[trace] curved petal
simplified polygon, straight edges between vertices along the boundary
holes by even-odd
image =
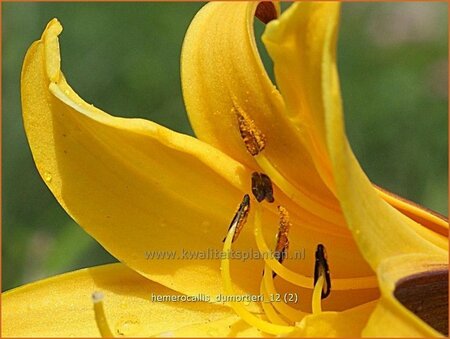
[[[181,67],[183,94],[190,121],[198,138],[208,142],[251,168],[258,168],[254,160],[247,152],[240,134],[235,109],[243,110],[251,118],[266,137],[265,155],[282,175],[307,197],[331,209],[339,211],[339,205],[320,175],[321,167],[316,166],[304,141],[308,126],[294,126],[284,112],[284,104],[283,100],[266,73],[258,53],[254,36],[253,23],[254,15],[258,2],[212,2],[203,7],[191,23],[183,45]],[[343,224],[337,216],[335,222]],[[276,178],[271,178],[277,183]]]
[[[52,20],[40,39],[31,46],[25,58],[22,74],[22,98],[24,125],[35,162],[40,174],[58,201],[68,214],[112,254],[140,273],[176,290],[190,294],[198,292],[216,294],[221,292],[219,258],[199,258],[195,260],[184,255],[185,251],[191,252],[221,249],[221,241],[243,192],[250,190],[251,175],[245,167],[212,147],[194,138],[175,133],[154,123],[138,119],[125,119],[113,117],[86,103],[69,87],[60,71],[58,36],[62,28],[57,20]],[[238,261],[237,266],[250,275],[241,274],[237,285],[246,290],[253,285],[252,274],[260,274],[257,266]],[[240,249],[256,247],[250,234],[244,233],[238,245]],[[148,253],[165,257],[152,260]]]
[[[427,255],[410,254],[397,256],[383,261],[378,270],[378,274],[382,297],[363,331],[363,335],[371,337],[386,336],[419,337],[439,337],[448,334],[448,263],[441,258]]]
[[[374,185],[379,195],[387,202],[398,210],[418,223],[428,228],[433,231],[442,235],[448,238],[449,232],[449,228],[448,219],[444,216],[423,207],[411,201],[405,199]]]
[[[274,61],[277,79],[292,115],[296,115],[314,124],[311,139],[318,139],[330,157],[338,198],[348,224],[364,256],[375,270],[381,258],[398,253],[407,253],[423,251],[439,251],[443,254],[448,247],[446,238],[423,227],[393,208],[380,197],[359,166],[349,146],[344,132],[342,108],[336,64],[336,42],[340,8],[339,3],[308,3],[295,3],[279,19],[268,24],[263,39]]]
[[[378,273],[380,287],[384,288],[383,296],[371,321],[366,334],[374,336],[382,334],[385,327],[384,320],[389,320],[389,324],[394,324],[396,318],[410,318],[403,325],[389,329],[391,335],[407,335],[413,333],[417,334],[411,327],[419,326],[423,329],[422,334],[436,334],[434,330],[404,308],[392,306],[392,297],[387,297],[386,283],[380,267],[387,259],[405,254],[431,256],[443,266],[447,262],[448,244],[442,230],[449,227],[440,220],[438,222],[427,217],[423,218],[426,222],[432,220],[432,226],[428,229],[410,219],[383,200],[382,195],[365,176],[350,148],[345,133],[341,99],[335,58],[339,8],[339,3],[296,3],[279,20],[269,23],[265,33],[264,40],[274,61],[280,86],[287,103],[287,107],[292,109],[292,114],[311,114],[304,119],[315,125],[311,139],[317,138],[326,149],[330,158],[337,195],[349,227],[365,259]],[[423,211],[413,210],[408,203],[400,204],[398,199],[390,197],[392,205],[413,215],[420,215]],[[312,110],[298,110],[309,105]],[[391,303],[391,307],[387,307],[385,303]],[[392,279],[390,289],[392,295]],[[303,34],[297,34],[300,29]]]
[[[330,77],[337,83],[338,79],[335,60],[335,41],[337,34],[339,19],[339,3],[302,2],[293,4],[280,18],[269,23],[263,36],[264,43],[273,61],[276,78],[286,104],[286,113],[294,125],[307,130],[309,139],[308,148],[316,164],[325,168],[321,173],[330,173],[333,168],[333,178],[327,180],[335,182],[336,178],[334,171],[338,169],[341,173],[350,177],[350,173],[335,164],[331,167],[330,158],[330,147],[337,149],[341,147],[343,141],[331,140],[328,134],[330,127],[326,125],[327,109],[340,110],[340,99],[336,84],[331,88]],[[410,202],[395,196],[376,187],[378,194],[390,204],[413,219],[437,233],[448,236],[448,221],[437,217]],[[353,190],[353,185],[346,183],[348,190]],[[340,201],[342,194],[337,194]],[[371,192],[375,189],[367,187]],[[332,101],[331,94],[335,97]],[[329,59],[324,60],[325,56]]]
[[[346,310],[342,312],[324,312],[317,314],[313,314],[306,316],[298,325],[298,330],[293,333],[293,336],[298,337],[360,337],[362,331],[366,325],[368,320],[376,305],[376,302],[370,302],[351,309]]]
[[[219,331],[225,335],[231,333],[240,335],[242,331],[246,335],[255,336],[259,334],[245,327],[233,325],[239,322],[228,307],[220,306],[205,302],[165,302],[151,301],[152,296],[167,296],[182,297],[178,293],[143,277],[121,263],[79,270],[26,285],[2,294],[2,336],[10,337],[98,337],[99,333],[95,320],[91,296],[93,292],[100,291],[105,295],[104,304],[107,321],[113,333],[117,336],[131,336],[148,337],[175,331],[181,336],[200,335],[205,332],[205,327],[211,331]],[[224,322],[234,326],[222,328]],[[183,331],[183,327],[189,327],[190,331]]]
[[[202,293],[214,295],[222,292],[219,268],[221,241],[243,193],[250,191],[251,174],[246,168],[217,150],[195,139],[172,132],[149,121],[115,118],[84,102],[68,85],[59,69],[60,57],[57,37],[62,28],[57,21],[51,21],[41,40],[31,46],[25,60],[22,77],[22,96],[25,127],[35,162],[42,177],[59,202],[70,215],[111,253],[139,273],[175,290],[189,294]],[[305,250],[306,260],[286,260],[287,267],[312,278],[314,264],[313,253],[318,241],[330,246],[330,262],[333,268],[333,278],[371,277],[374,273],[364,260],[350,237],[332,233],[318,221],[309,218],[306,212],[301,219],[293,218],[292,249]],[[256,256],[256,260],[235,260],[233,274],[237,290],[256,293],[259,289],[259,282],[253,278],[261,275],[263,264]],[[273,205],[263,217],[265,239],[271,239],[277,228],[278,218]],[[235,248],[242,253],[251,254],[257,248],[251,232],[243,231]],[[329,299],[330,307],[346,308],[345,290]],[[352,302],[356,303],[374,299],[378,293],[375,286],[370,290],[364,290]],[[354,266],[348,267],[348,253],[352,254]],[[289,291],[290,285],[280,285],[280,292]],[[284,197],[279,201],[288,206],[289,200]]]

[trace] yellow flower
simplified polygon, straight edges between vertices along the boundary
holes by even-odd
[[[339,12],[339,3],[295,3],[277,20],[278,7],[269,3],[208,3],[193,20],[185,39],[181,60],[183,93],[191,122],[198,139],[178,134],[147,120],[114,118],[82,100],[69,86],[60,70],[59,35],[63,29],[57,20],[50,21],[41,38],[29,48],[22,71],[22,100],[25,128],[36,166],[52,193],[69,215],[123,263],[85,269],[18,288],[3,295],[2,331],[4,336],[98,336],[98,325],[105,335],[110,327],[113,335],[236,336],[286,335],[303,336],[438,336],[447,330],[448,286],[448,221],[376,187],[366,178],[350,148],[345,133],[335,54]],[[269,23],[262,39],[274,63],[279,93],[270,81],[259,58],[253,34],[254,13]],[[210,253],[250,253],[256,249],[265,254],[274,246],[281,252],[304,249],[305,259],[281,261],[267,255],[263,260],[231,260],[225,256],[213,258]],[[282,299],[269,303],[215,302],[218,295],[260,295]],[[89,295],[96,290],[104,293],[106,325],[101,301],[95,299],[95,317]],[[185,257],[152,259],[150,253],[180,253]],[[243,201],[223,243],[223,237],[239,201]],[[210,302],[179,302],[194,296]],[[176,302],[157,302],[164,295],[171,295]],[[252,190],[261,202],[243,196]],[[191,257],[208,250],[209,258]],[[271,204],[270,179],[276,204]],[[296,307],[286,296],[299,299]]]

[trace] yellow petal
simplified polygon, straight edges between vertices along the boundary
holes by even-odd
[[[275,20],[268,24],[262,38],[268,52],[274,62],[274,68],[276,79],[286,105],[284,114],[288,116],[290,123],[296,127],[297,131],[301,131],[303,140],[317,168],[320,172],[323,180],[334,190],[334,184],[325,141],[324,110],[322,102],[322,88],[320,74],[322,68],[321,57],[324,46],[323,43],[326,38],[327,22],[333,21],[331,7],[339,8],[338,3],[328,6],[315,2],[303,2],[294,4],[287,9],[279,20]]]
[[[174,337],[247,337],[267,337],[267,334],[264,333],[246,323],[238,315],[234,315],[219,320],[201,324],[189,325],[168,333]],[[167,332],[160,335],[163,336],[167,336]]]
[[[345,133],[342,108],[336,64],[336,42],[339,13],[339,3],[296,3],[279,20],[269,23],[264,40],[275,63],[275,68],[282,92],[289,106],[297,114],[311,114],[303,118],[316,126],[312,131],[312,139],[321,140],[330,157],[337,194],[347,222],[363,256],[378,274],[379,282],[384,291],[383,296],[371,321],[376,324],[367,328],[367,335],[378,335],[386,333],[393,335],[417,334],[417,326],[423,329],[422,334],[437,334],[428,325],[403,307],[390,307],[386,313],[386,303],[393,303],[392,290],[393,279],[385,280],[382,267],[388,259],[410,253],[414,259],[421,255],[429,255],[441,265],[446,265],[448,253],[448,240],[443,235],[448,225],[428,217],[423,218],[436,224],[428,228],[418,224],[387,203],[364,174],[350,148]],[[403,206],[391,198],[392,205],[411,214],[419,214],[424,211],[411,209],[406,202]],[[420,265],[416,265],[418,260],[412,260],[413,271],[420,272]],[[405,320],[411,318],[397,327],[394,326],[397,318]],[[391,295],[387,297],[386,286],[389,286]],[[393,325],[385,332],[385,319],[387,326]],[[310,110],[301,109],[309,106]],[[427,257],[430,265],[431,257]]]
[[[2,294],[2,336],[7,337],[96,337],[100,335],[95,320],[91,296],[94,291],[101,291],[104,295],[104,305],[107,321],[113,333],[117,336],[134,336],[147,337],[174,331],[182,335],[181,328],[195,325],[202,329],[197,332],[190,330],[186,335],[203,334],[207,328],[211,331],[218,329],[224,336],[229,333],[240,334],[241,330],[253,336],[258,334],[234,323],[239,323],[229,308],[204,302],[151,302],[152,295],[181,297],[182,295],[159,284],[146,279],[122,264],[112,264],[72,272],[20,287]],[[232,328],[221,328],[225,318]]]
[[[408,200],[398,196],[379,187],[374,185],[380,196],[386,201],[401,212],[420,224],[435,232],[443,235],[446,237],[448,237],[449,226],[447,218],[435,212],[425,208]]]
[[[213,2],[206,5],[195,17],[186,35],[182,53],[182,74],[183,92],[189,116],[198,137],[219,148],[252,168],[257,167],[245,149],[237,124],[237,118],[232,110],[237,105],[253,118],[257,126],[267,135],[267,144],[264,154],[275,163],[276,168],[311,197],[319,199],[321,204],[338,208],[337,202],[324,184],[298,133],[293,131],[291,122],[284,113],[284,103],[265,72],[257,51],[253,33],[253,18],[257,3],[235,3]],[[277,199],[293,214],[294,227],[291,238],[292,248],[305,248],[307,253],[313,253],[318,242],[322,242],[330,248],[329,252],[334,278],[371,276],[373,272],[362,259],[344,226],[342,215],[337,211],[338,216],[333,220],[335,224],[342,225],[339,229],[314,214],[315,211],[300,208],[284,197],[276,194]],[[306,260],[286,262],[288,266],[306,275],[312,276],[313,255],[308,255]],[[344,307],[347,297],[334,294],[332,298],[341,298],[340,307]],[[354,260],[354,264],[351,268],[347,262],[350,254]],[[377,291],[368,292],[372,299]]]
[[[315,165],[308,149],[303,142],[303,135],[307,133],[305,126],[300,126],[300,132],[285,113],[283,100],[266,73],[257,50],[253,28],[253,19],[258,2],[211,2],[201,9],[192,22],[186,35],[183,47],[181,68],[183,93],[190,121],[198,138],[208,142],[251,168],[257,168],[255,162],[247,152],[239,132],[237,117],[234,108],[238,108],[247,114],[264,134],[267,140],[264,154],[282,175],[307,197],[332,209],[339,210],[338,203],[322,179],[317,170],[323,168]],[[338,216],[334,222],[341,222]]]
[[[382,296],[366,327],[363,332],[364,336],[374,337],[385,336],[390,337],[394,336],[409,337],[437,337],[448,333],[448,262],[439,257],[415,254],[406,254],[384,260],[378,270],[378,274]]]
[[[340,8],[338,3],[295,3],[279,19],[268,24],[263,39],[274,62],[278,82],[287,103],[287,109],[313,125],[311,139],[320,140],[330,157],[337,194],[347,222],[365,258],[375,270],[382,257],[406,252],[435,251],[443,253],[448,246],[446,238],[427,229],[402,214],[385,202],[378,194],[359,166],[348,144],[343,127],[343,118],[336,63],[336,42]]]
[[[213,255],[223,247],[221,241],[243,193],[250,191],[250,173],[246,168],[217,150],[195,139],[175,133],[145,120],[115,118],[84,102],[67,84],[61,72],[56,72],[60,62],[58,38],[62,26],[56,21],[52,21],[40,41],[33,44],[26,57],[22,77],[22,95],[25,127],[35,162],[42,177],[60,203],[73,218],[111,253],[130,267],[155,281],[188,294],[203,293],[214,295],[222,292],[219,267],[220,256]],[[313,254],[317,241],[329,245],[334,278],[368,276],[374,274],[359,254],[350,237],[336,237],[319,223],[312,225],[306,214],[299,220],[293,220],[292,245],[307,252],[306,260],[287,260],[286,265],[308,276],[312,276]],[[258,294],[259,282],[254,276],[260,276],[263,268],[262,260],[234,260],[232,273],[236,289]],[[244,230],[235,247],[238,251],[250,253],[257,248],[251,231]],[[272,239],[277,227],[277,215],[268,211],[264,217],[264,231],[266,239]],[[376,290],[361,292],[361,298],[352,298],[352,302],[372,300],[378,294]],[[339,300],[339,308],[345,307],[345,292],[339,292],[332,297]],[[353,253],[354,267],[347,266],[347,253]],[[195,261],[192,257],[180,258],[187,250],[189,255],[202,255]],[[155,255],[168,257],[150,260],[147,254]],[[289,289],[289,284],[280,287],[280,293]],[[46,68],[51,69],[52,78],[46,73]],[[332,298],[329,305],[335,305]]]
[[[31,46],[25,58],[22,74],[22,100],[24,124],[36,166],[47,185],[68,214],[112,254],[140,273],[176,290],[188,293],[203,293],[216,294],[221,292],[219,258],[199,258],[195,261],[188,257],[183,258],[184,251],[203,251],[221,249],[221,241],[243,193],[250,189],[250,173],[243,166],[212,147],[194,138],[175,133],[154,123],[139,119],[126,119],[113,117],[86,103],[70,88],[59,69],[60,60],[58,38],[62,28],[57,20],[52,20],[40,39]],[[236,265],[249,274],[239,274],[237,283],[240,288],[247,289],[254,284],[255,292],[259,287],[251,276],[260,274],[258,266],[239,261]],[[245,232],[238,246],[241,250],[255,247],[251,233]],[[157,253],[168,257],[149,260],[148,252]]]
[[[376,305],[376,302],[370,302],[357,307],[340,312],[324,312],[317,314],[313,314],[306,316],[298,325],[298,330],[293,333],[293,336],[300,337],[360,337],[361,333]]]

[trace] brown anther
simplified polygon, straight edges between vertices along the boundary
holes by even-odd
[[[235,106],[233,109],[237,117],[240,133],[248,152],[253,156],[258,155],[265,147],[265,135],[258,129],[253,120],[249,117],[247,113]]]
[[[250,209],[250,198],[248,194],[245,194],[242,201],[239,206],[236,213],[233,218],[230,224],[228,231],[235,225],[236,225],[236,227],[233,236],[232,242],[236,241],[241,231],[247,220]],[[226,238],[226,236],[223,240],[224,243]]]
[[[315,286],[320,276],[324,275],[325,281],[322,291],[321,295],[321,299],[325,299],[329,296],[331,289],[331,281],[329,268],[327,260],[326,251],[324,245],[319,244],[315,253],[315,258],[314,281],[314,286]]]
[[[287,210],[282,206],[278,206],[278,210],[280,215],[280,219],[279,228],[277,235],[277,242],[275,250],[275,254],[278,258],[278,262],[281,264],[287,256],[287,252],[289,247],[289,241],[288,236],[289,230],[292,225],[289,220],[289,214]],[[272,276],[275,277],[275,271]]]
[[[268,1],[264,1],[259,3],[256,9],[255,16],[261,21],[265,24],[266,24],[275,19],[278,17],[278,14],[274,4],[272,2]]]
[[[264,200],[264,199],[270,203],[274,202],[273,189],[271,179],[267,175],[263,173],[253,172],[252,175],[252,192],[257,201],[260,202]]]

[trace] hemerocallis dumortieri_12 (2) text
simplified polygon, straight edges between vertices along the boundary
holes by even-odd
[[[205,5],[192,21],[182,46],[181,67],[183,95],[196,138],[176,133],[147,120],[116,118],[85,102],[69,86],[61,70],[59,39],[63,26],[55,19],[48,24],[41,38],[30,46],[23,64],[21,87],[24,125],[36,167],[49,188],[66,212],[122,263],[75,271],[14,289],[2,295],[2,328],[4,336],[253,336],[442,336],[448,332],[448,220],[371,184],[358,163],[346,138],[336,61],[336,47],[340,5],[335,2],[296,2],[281,14],[278,4],[249,2],[230,3],[214,2]],[[262,39],[274,65],[278,90],[266,74],[256,48],[253,27],[254,14],[267,24]],[[198,252],[212,249],[219,250],[221,258],[192,258],[147,260],[146,251]],[[150,294],[183,296],[208,295],[208,302],[151,302]],[[232,252],[266,254],[257,260],[232,260]],[[232,298],[242,295],[263,295],[263,301],[241,302]],[[288,254],[304,248],[305,257],[296,261]],[[218,295],[230,298],[224,303],[214,301]],[[295,302],[274,296],[294,296]]]

